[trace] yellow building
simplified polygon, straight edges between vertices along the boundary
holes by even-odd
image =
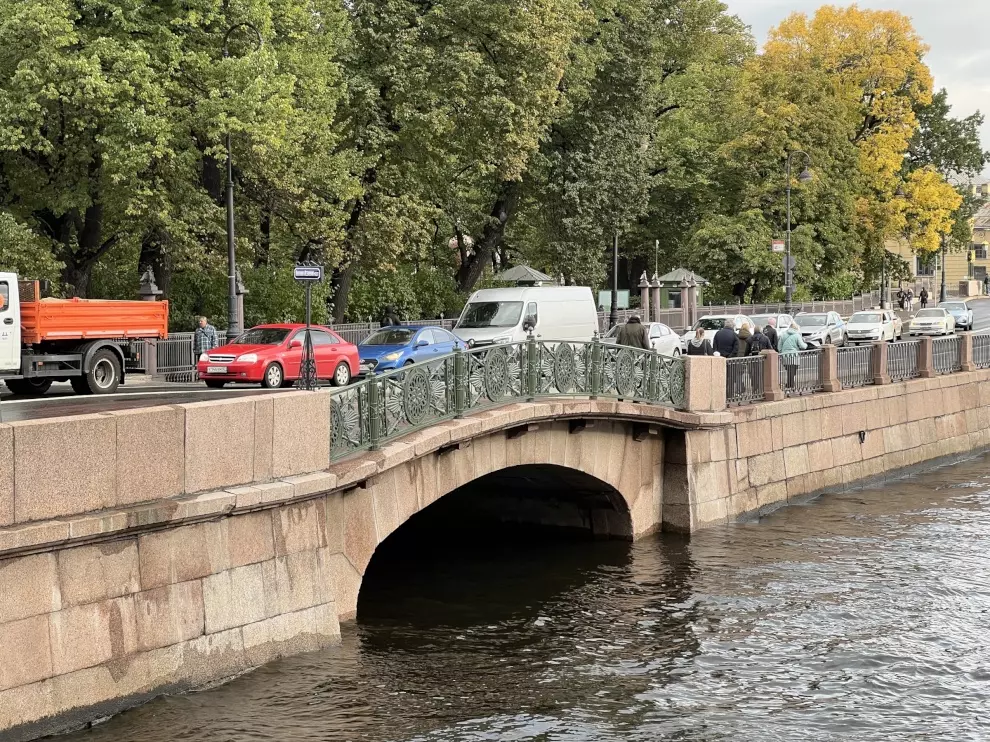
[[[974,219],[972,243],[967,250],[958,248],[950,251],[946,258],[946,283],[951,292],[958,288],[959,282],[970,279],[982,281],[990,272],[990,200],[977,213]],[[911,266],[914,279],[913,287],[917,295],[922,286],[927,286],[930,293],[936,293],[941,283],[941,256],[935,255],[927,262],[914,253],[905,240],[888,242],[887,247],[888,251],[901,257]],[[973,187],[985,189],[990,188],[988,184]]]

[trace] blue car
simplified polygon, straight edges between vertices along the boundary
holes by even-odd
[[[381,373],[417,363],[422,363],[453,352],[455,348],[467,349],[467,345],[448,331],[438,327],[390,326],[379,329],[358,345],[362,373]]]

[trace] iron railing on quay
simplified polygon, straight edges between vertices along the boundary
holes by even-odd
[[[842,389],[857,388],[873,384],[874,380],[873,369],[873,345],[863,345],[837,348],[838,362],[838,376]]]
[[[932,342],[933,366],[936,374],[948,374],[962,370],[961,348],[962,346],[960,336],[948,336],[950,337],[934,338]]]
[[[990,368],[990,333],[981,333],[972,335],[973,348],[972,346],[973,362],[976,367],[980,369]]]
[[[821,365],[822,353],[821,349],[784,353],[778,357],[781,390],[788,396],[795,396],[820,392],[824,388]]]
[[[764,397],[764,369],[766,360],[763,355],[738,358],[729,358],[726,362],[726,400],[729,405],[740,405],[763,401]]]
[[[920,374],[919,367],[919,356],[921,345],[920,339],[912,341],[903,341],[892,343],[888,346],[887,365],[887,374],[892,381],[900,381],[917,378]]]
[[[474,410],[518,401],[554,397],[610,398],[676,407],[684,401],[685,360],[647,351],[598,342],[530,340],[517,343],[493,345],[461,351],[425,363],[371,377],[332,392],[331,458],[337,459],[359,450],[374,448],[391,439]]]

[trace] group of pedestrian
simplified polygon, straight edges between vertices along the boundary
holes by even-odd
[[[900,308],[905,311],[912,311],[914,307],[915,297],[913,288],[904,289],[902,286],[898,291],[897,297]],[[918,300],[922,309],[927,308],[930,297],[927,287],[923,286],[918,295]]]
[[[693,339],[688,342],[687,355],[717,355],[728,358],[738,358],[760,355],[763,351],[776,350],[780,353],[787,375],[787,386],[793,388],[800,363],[799,351],[807,350],[808,346],[804,340],[799,326],[794,322],[778,334],[775,318],[771,318],[764,327],[754,324],[744,323],[737,333],[733,321],[727,320],[711,341],[707,339],[703,328],[698,328]],[[743,374],[734,380],[737,390],[745,384],[748,370],[744,368]]]

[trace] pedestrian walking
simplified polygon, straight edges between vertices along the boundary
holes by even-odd
[[[713,355],[713,348],[711,343],[705,336],[705,330],[700,327],[696,330],[694,337],[688,342],[687,349],[687,355],[700,355],[709,356]]]
[[[908,311],[913,311],[914,298],[914,293],[913,288],[908,288],[907,293],[907,307]]]
[[[927,289],[927,287],[922,287],[919,297],[920,298],[921,308],[923,309],[927,308],[929,296]]]
[[[903,288],[904,287],[899,287],[897,295],[898,303],[901,310],[904,310],[906,307],[906,293]]]
[[[778,334],[776,328],[777,321],[775,317],[770,317],[766,326],[763,332],[770,344],[770,349],[777,350],[778,346]]]
[[[714,351],[721,356],[727,358],[731,358],[736,356],[738,348],[738,338],[734,328],[734,324],[732,320],[726,320],[722,328],[715,335],[712,343]]]
[[[983,279],[983,289],[984,295],[990,295],[990,275],[986,275]]]
[[[800,364],[799,351],[807,350],[808,346],[802,338],[799,326],[795,322],[783,334],[780,340],[780,354],[787,373],[786,390],[794,390],[796,377]]]
[[[210,324],[205,316],[201,316],[198,321],[198,325],[194,333],[193,346],[194,355],[196,359],[203,353],[205,353],[219,346],[219,339],[215,327]]]
[[[765,350],[770,350],[775,349],[768,336],[766,330],[762,329],[758,324],[754,328],[752,336],[749,342],[749,355],[754,356],[758,356]],[[768,324],[767,330],[772,329]]]
[[[382,319],[380,323],[381,327],[399,326],[400,324],[395,308],[392,306],[386,306]]]
[[[639,315],[632,315],[620,329],[617,339],[617,345],[638,348],[649,350],[651,347],[647,328],[642,323]]]

